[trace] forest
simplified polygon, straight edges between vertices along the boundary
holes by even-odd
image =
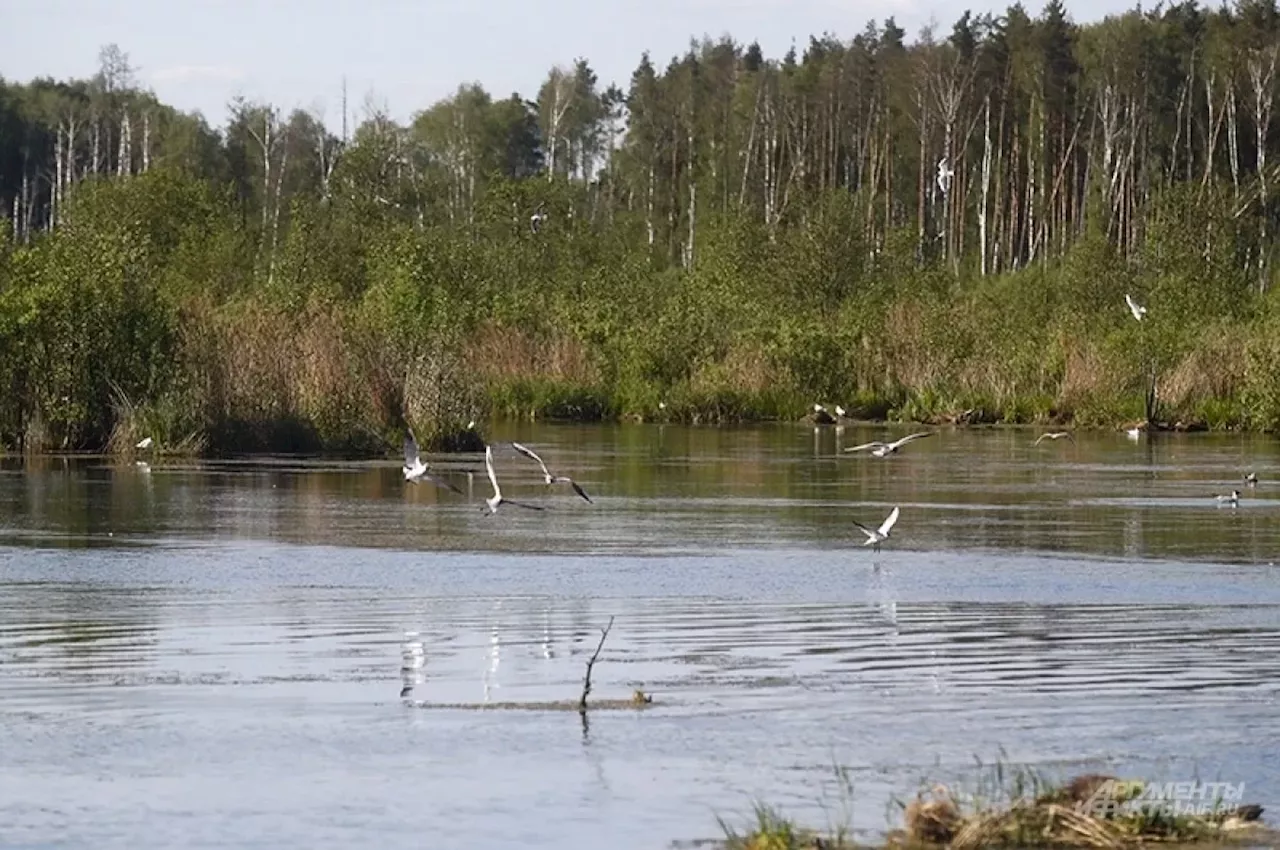
[[[1275,107],[1280,19],[1274,0],[1245,0],[1215,9],[1183,1],[1080,24],[1055,0],[1036,11],[1019,6],[909,35],[890,18],[845,37],[825,33],[777,58],[728,37],[692,39],[682,56],[640,56],[630,79],[605,86],[584,57],[550,69],[537,92],[500,95],[471,82],[399,124],[373,98],[341,108],[341,118],[237,99],[223,128],[164,104],[138,82],[126,52],[108,44],[92,79],[0,81],[0,445],[17,450],[121,450],[146,433],[168,452],[385,452],[409,423],[425,446],[440,445],[466,421],[492,418],[655,419],[704,423],[803,418],[816,402],[842,405],[851,417],[941,423],[1052,423],[1111,428],[1148,419],[1167,427],[1271,431],[1280,427],[1280,305],[1273,290],[1280,166]],[[1124,296],[1149,308],[1136,322]]]

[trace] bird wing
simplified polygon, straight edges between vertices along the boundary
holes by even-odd
[[[592,501],[583,488],[575,481],[567,477],[562,477],[557,480],[569,483],[576,493],[582,498],[589,503],[592,503]]]
[[[889,515],[879,528],[878,533],[883,536],[888,536],[891,529],[898,519],[900,511],[896,505]]]
[[[501,497],[501,493],[492,464],[492,453],[490,445],[486,445],[486,450],[485,459],[487,474],[493,488],[495,496]]]
[[[863,531],[867,536],[869,540],[875,540],[875,534],[869,529],[860,523],[853,519],[853,524]]]
[[[861,445],[844,449],[845,452],[855,452],[887,446],[885,443],[878,441],[872,441]]]
[[[429,472],[425,472],[423,476],[442,488],[450,490],[460,495],[464,495],[460,489],[451,483]]]
[[[914,440],[925,437],[931,436],[934,432],[919,432],[904,437],[891,444],[893,447],[898,448]]]
[[[1043,441],[1050,438],[1050,435],[1046,433],[1041,435],[1034,441],[1033,445],[1039,445]]]
[[[515,450],[537,462],[541,467],[545,475],[551,476],[545,464],[537,454],[525,446],[517,442],[512,442],[512,446]]]
[[[407,432],[404,442],[404,447],[405,467],[414,467],[419,458],[419,451],[418,446],[411,432]]]
[[[1129,308],[1136,319],[1141,320],[1142,314],[1146,311],[1136,303],[1129,294],[1126,294],[1125,299]]]

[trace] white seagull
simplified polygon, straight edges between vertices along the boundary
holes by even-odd
[[[1125,300],[1132,314],[1136,320],[1141,321],[1147,312],[1147,308],[1138,305],[1129,294],[1125,294]]]
[[[566,476],[554,476],[550,473],[542,459],[534,451],[519,443],[513,441],[512,446],[515,450],[537,462],[541,467],[544,475],[545,485],[550,486],[557,483],[568,483],[579,496],[589,503],[593,502],[582,487],[572,479]]]
[[[1057,440],[1065,437],[1069,439],[1074,443],[1074,438],[1070,432],[1064,431],[1058,432],[1050,432],[1042,434],[1032,445],[1036,445],[1045,440]]]
[[[402,470],[405,480],[413,483],[417,483],[424,478],[441,487],[462,495],[462,491],[450,483],[429,472],[428,465],[422,462],[419,453],[419,449],[412,432],[407,432],[404,443],[404,454],[405,458]]]
[[[1247,485],[1252,486],[1256,486],[1257,482],[1257,474],[1251,471],[1244,476],[1244,480]]]
[[[878,529],[871,530],[854,520],[854,524],[868,536],[863,545],[873,545],[873,551],[880,552],[881,542],[889,538],[891,529],[898,519],[900,511],[896,505]]]
[[[1238,505],[1239,498],[1239,494],[1238,490],[1233,489],[1230,494],[1224,495],[1218,495],[1214,497],[1219,504],[1229,504],[1233,506]]]
[[[901,447],[914,440],[932,435],[936,432],[921,432],[912,434],[895,441],[889,443],[874,441],[853,447],[844,449],[845,453],[870,450],[872,455],[883,458],[898,451]]]
[[[834,424],[836,419],[822,404],[813,403],[813,419],[816,424]]]
[[[135,448],[143,450],[150,448],[153,443],[152,438],[148,436],[143,439],[136,444]]]
[[[491,515],[496,513],[501,504],[509,504],[533,510],[544,510],[543,507],[510,500],[502,496],[492,464],[492,451],[490,446],[486,444],[485,453],[485,459],[488,476],[494,491],[494,496],[486,498],[486,505]]]
[[[548,217],[543,205],[539,205],[538,209],[530,216],[530,225],[532,233],[536,235],[544,224]]]
[[[948,193],[951,181],[955,171],[949,165],[947,158],[943,157],[938,161],[937,168],[937,184],[940,191],[945,195]]]

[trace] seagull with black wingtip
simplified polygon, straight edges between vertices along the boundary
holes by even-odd
[[[512,447],[517,451],[538,463],[542,469],[545,483],[548,487],[558,483],[568,483],[579,496],[589,503],[593,502],[582,487],[570,477],[564,476],[556,476],[550,473],[545,463],[538,454],[522,444],[517,442],[512,442]]]

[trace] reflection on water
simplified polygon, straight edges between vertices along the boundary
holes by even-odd
[[[1040,444],[1027,431],[946,431],[885,460],[841,454],[838,449],[881,436],[878,428],[517,427],[495,436],[529,443],[588,490],[597,504],[541,486],[537,468],[504,449],[497,460],[505,491],[551,509],[486,517],[477,508],[488,491],[480,456],[432,458],[470,498],[402,482],[398,463],[152,461],[151,471],[98,458],[0,458],[0,845],[167,847],[206,833],[234,846],[363,845],[433,837],[446,846],[578,846],[659,847],[716,833],[715,816],[743,817],[756,797],[823,824],[833,796],[832,761],[848,766],[855,790],[854,825],[871,832],[885,827],[884,802],[925,780],[973,780],[973,757],[999,753],[1059,775],[1088,770],[1245,782],[1249,799],[1274,804],[1280,775],[1264,744],[1280,736],[1280,583],[1276,583],[1278,455],[1270,440],[1162,435],[1133,444],[1117,433]],[[438,708],[575,700],[586,663],[610,615],[617,618],[592,677],[594,697],[626,699],[635,687],[655,696],[646,711],[595,711],[584,728],[575,712]],[[875,523],[896,503],[903,516],[880,555],[863,548],[852,519]],[[1261,480],[1234,509],[1214,503],[1251,469]]]

